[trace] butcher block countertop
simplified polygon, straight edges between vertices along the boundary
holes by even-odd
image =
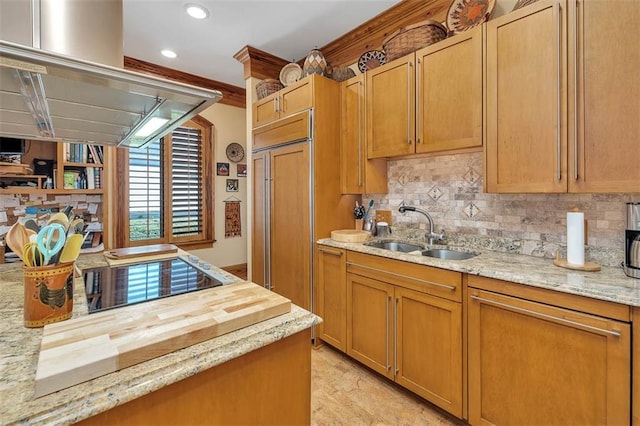
[[[628,278],[620,267],[603,267],[599,272],[586,272],[553,266],[553,260],[531,256],[499,252],[481,249],[450,247],[456,249],[480,253],[478,256],[464,260],[443,260],[420,255],[403,253],[367,246],[361,243],[344,243],[327,238],[316,241],[320,244],[353,251],[431,266],[454,271],[491,278],[572,294],[633,306],[640,306],[640,279]],[[447,248],[444,246],[432,245],[431,248]],[[426,247],[424,243],[417,243]]]
[[[43,333],[43,329],[28,329],[23,326],[23,297],[21,264],[1,264],[0,269],[0,424],[68,424],[82,420],[186,378],[267,345],[309,328],[320,321],[318,317],[292,304],[290,312],[176,351],[35,399],[35,376]],[[87,306],[83,281],[76,278],[75,285],[73,318],[87,316]],[[104,266],[106,262],[102,254],[82,256],[76,263],[80,269]],[[218,276],[225,278],[225,282],[241,280],[213,266],[212,271]]]

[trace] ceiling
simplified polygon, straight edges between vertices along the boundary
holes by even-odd
[[[248,45],[284,59],[295,61],[305,58],[311,48],[322,47],[399,2],[398,0],[290,0],[286,1],[202,0],[124,0],[123,20],[124,28],[124,55],[177,70],[244,88],[243,65],[232,57],[244,47]],[[208,9],[209,17],[203,20],[196,20],[187,15],[184,6],[188,3],[196,3]],[[171,49],[179,55],[176,59],[168,59],[160,54],[161,49]]]

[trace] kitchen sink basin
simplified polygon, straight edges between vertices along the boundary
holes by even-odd
[[[388,250],[393,251],[406,253],[410,252],[423,250],[424,247],[417,245],[408,243],[394,242],[374,242],[370,243],[365,243],[366,246]]]
[[[449,260],[462,260],[469,259],[473,257],[477,256],[477,254],[468,252],[446,249],[431,249],[422,251],[422,255],[425,256],[442,259]]]

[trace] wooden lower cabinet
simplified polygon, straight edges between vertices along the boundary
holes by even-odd
[[[393,380],[394,374],[392,367],[393,339],[393,308],[392,303],[394,295],[394,286],[387,283],[366,277],[353,274],[347,274],[347,354],[381,374]]]
[[[309,345],[312,332],[308,329],[298,333],[177,382],[82,421],[81,425],[244,425],[267,424],[279,425],[292,424],[311,424],[311,349]]]
[[[428,400],[459,418],[463,417],[462,409],[463,386],[462,369],[463,365],[462,336],[462,307],[459,303],[402,288],[395,287],[395,381],[399,384]]]
[[[325,342],[346,353],[346,328],[347,324],[346,315],[346,250],[318,245],[316,251],[316,276],[315,285],[317,290],[316,313],[324,320],[318,327],[318,337]]]
[[[371,368],[459,418],[463,418],[463,389],[462,308],[461,303],[406,288],[375,278],[376,272],[372,271],[366,276],[354,273],[347,273],[347,354]],[[360,266],[359,271],[365,270]]]
[[[632,388],[633,403],[632,408],[633,417],[632,424],[635,426],[640,426],[640,307],[634,307],[632,315],[633,317],[633,358],[632,363],[633,367]]]
[[[468,288],[468,321],[469,422],[473,425],[489,424],[502,425],[594,425],[599,424],[630,425],[631,324],[482,290]]]

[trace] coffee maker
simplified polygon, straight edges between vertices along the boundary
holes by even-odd
[[[627,203],[627,228],[625,232],[625,259],[623,264],[623,268],[627,276],[640,279],[640,203],[631,203]]]

